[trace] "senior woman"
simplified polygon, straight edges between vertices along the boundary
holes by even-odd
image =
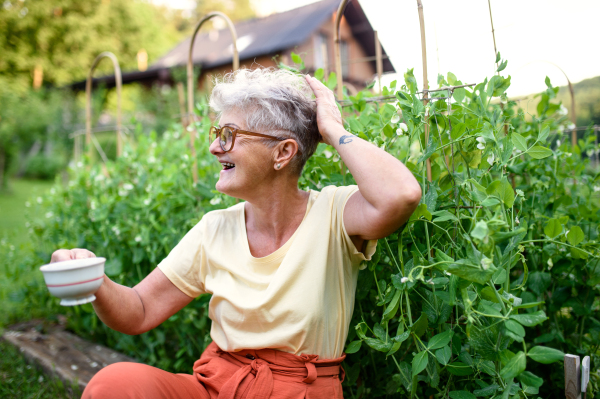
[[[343,350],[352,314],[359,266],[373,254],[377,240],[392,233],[408,219],[420,200],[421,188],[409,170],[398,160],[384,151],[346,131],[332,92],[316,79],[282,70],[264,69],[248,70],[242,69],[216,82],[209,104],[219,115],[219,126],[210,131],[216,137],[209,150],[222,165],[216,190],[244,201],[232,207],[207,213],[158,266],[141,282],[133,288],[118,285],[105,276],[93,306],[100,319],[111,328],[127,334],[140,334],[156,327],[203,293],[212,293],[209,309],[212,342],[194,365],[193,375],[173,374],[143,364],[119,363],[104,368],[93,378],[83,394],[83,398],[342,398]],[[357,186],[324,188],[320,191],[298,189],[298,181],[305,162],[314,152],[319,141],[332,145],[356,180]],[[53,261],[95,256],[86,249],[56,250]]]

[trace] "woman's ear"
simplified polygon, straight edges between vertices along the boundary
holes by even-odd
[[[288,139],[278,144],[274,149],[274,167],[276,170],[280,170],[286,167],[297,154],[299,149],[298,145],[296,141],[292,139]]]

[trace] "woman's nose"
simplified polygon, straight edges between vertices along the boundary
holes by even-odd
[[[222,153],[223,153],[223,151],[219,143],[219,140],[216,138],[210,145],[209,149],[211,153],[211,154],[216,155]]]

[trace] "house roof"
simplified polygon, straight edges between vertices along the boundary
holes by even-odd
[[[295,47],[307,41],[312,34],[336,12],[340,0],[323,0],[302,7],[264,17],[237,22],[235,26],[238,37],[237,43],[240,60],[250,59],[263,55],[272,54]],[[199,33],[194,43],[193,62],[204,69],[208,69],[232,63],[233,49],[231,36],[227,27],[211,32]],[[152,80],[165,75],[170,68],[186,66],[191,38],[187,38],[155,62],[144,72],[135,71],[123,74],[123,83],[135,81]],[[374,31],[357,0],[351,0],[343,12],[354,36],[363,48],[367,57],[375,56]],[[114,85],[114,75],[94,79],[94,83],[104,83],[109,87]],[[383,58],[383,72],[396,72],[389,59]],[[73,88],[84,88],[86,82],[79,82],[72,85]],[[386,55],[384,48],[381,54]],[[375,68],[375,61],[371,62]]]

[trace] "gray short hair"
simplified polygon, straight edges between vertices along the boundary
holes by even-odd
[[[292,170],[299,175],[308,159],[315,151],[321,137],[318,130],[316,119],[316,102],[313,98],[313,92],[303,76],[284,69],[266,68],[253,69],[242,69],[215,79],[215,85],[210,97],[209,106],[220,116],[225,112],[235,110],[245,112],[245,121],[247,129],[295,139],[299,147],[298,153],[291,162]],[[269,144],[276,145],[276,141],[265,141]]]

